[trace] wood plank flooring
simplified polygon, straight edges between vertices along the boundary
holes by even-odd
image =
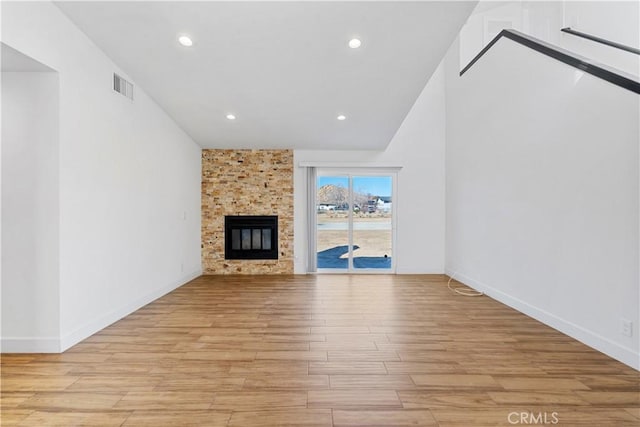
[[[558,419],[557,425],[604,426],[640,426],[640,384],[638,372],[487,297],[471,298],[454,295],[447,289],[445,276],[326,276],[203,276],[139,310],[61,354],[4,354],[1,361],[1,424],[31,426],[353,426],[481,426],[522,424],[521,413],[530,421]]]

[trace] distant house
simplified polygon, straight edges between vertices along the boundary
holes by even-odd
[[[391,212],[392,206],[392,202],[391,197],[387,196],[380,196],[376,198],[376,209],[377,211],[386,212]]]
[[[392,206],[391,201],[391,197],[376,196],[368,201],[367,208],[367,212],[371,213],[378,212],[390,212]]]

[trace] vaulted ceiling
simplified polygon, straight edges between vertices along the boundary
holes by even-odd
[[[476,1],[378,2],[171,2],[118,2],[55,2],[60,9],[169,114],[201,146],[211,148],[379,149],[386,147],[474,7]],[[178,37],[184,34],[192,38],[194,46],[184,47],[178,43]],[[361,39],[361,47],[353,50],[347,44],[353,38]],[[344,115],[346,120],[337,120],[338,115]],[[232,113],[236,120],[226,119]]]

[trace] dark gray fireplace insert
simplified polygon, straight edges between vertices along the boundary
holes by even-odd
[[[225,259],[278,259],[278,216],[225,216]]]

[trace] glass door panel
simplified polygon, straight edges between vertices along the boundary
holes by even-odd
[[[352,233],[353,241],[353,269],[392,269],[392,195],[393,181],[391,176],[352,176],[353,201],[354,205]]]
[[[316,207],[317,223],[317,269],[343,269],[347,271],[350,267],[349,226],[350,222],[349,213],[349,176],[318,176],[317,181]]]

